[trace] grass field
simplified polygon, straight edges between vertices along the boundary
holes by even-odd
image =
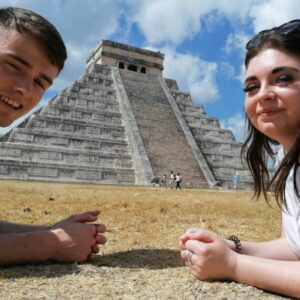
[[[258,201],[251,200],[251,193],[240,192],[199,190],[195,189],[177,191],[161,188],[147,187],[91,185],[17,181],[0,181],[1,194],[0,205],[0,219],[16,222],[35,224],[51,224],[69,215],[87,210],[101,209],[100,222],[106,224],[108,228],[107,236],[108,242],[102,249],[101,253],[85,264],[31,264],[0,269],[0,299],[7,299],[275,299],[282,298],[251,287],[229,282],[202,282],[194,279],[188,269],[182,263],[179,257],[178,238],[189,227],[202,227],[215,231],[224,237],[234,233],[242,239],[260,241],[275,238],[280,235],[280,212],[274,203],[271,208],[262,200]]]

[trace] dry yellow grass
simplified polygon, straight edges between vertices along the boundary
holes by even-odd
[[[149,187],[87,185],[16,181],[0,181],[1,194],[0,205],[0,219],[16,222],[35,224],[51,224],[68,215],[88,210],[101,209],[100,221],[106,224],[109,230],[107,234],[108,242],[102,249],[102,253],[94,257],[92,261],[86,264],[33,264],[0,269],[0,298],[7,299],[225,299],[247,299],[251,298],[264,299],[274,299],[279,297],[254,288],[227,282],[202,282],[194,279],[187,268],[179,261],[178,238],[187,228],[200,226],[214,231],[224,236],[234,233],[244,239],[259,241],[278,237],[280,233],[280,212],[275,203],[271,209],[263,200],[256,202],[251,199],[251,194],[242,192],[214,191],[190,189],[180,191]],[[31,211],[25,212],[28,207]]]

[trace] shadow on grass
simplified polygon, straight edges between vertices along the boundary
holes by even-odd
[[[66,263],[64,264],[52,263],[48,263],[34,264],[27,264],[10,267],[0,267],[0,278],[13,279],[24,278],[28,277],[29,278],[42,277],[46,278],[57,277],[61,277],[70,274],[75,274],[80,272],[79,267],[74,263]]]
[[[180,258],[180,252],[175,250],[167,249],[133,249],[127,251],[114,253],[100,256],[95,256],[91,264],[95,265],[99,267],[104,266],[110,267],[129,268],[136,269],[136,268],[159,269],[171,268],[175,268],[183,266],[183,264]]]
[[[141,268],[154,269],[174,268],[184,266],[180,258],[180,253],[181,252],[169,249],[134,249],[126,251],[103,255],[94,256],[92,260],[86,263],[88,265],[92,265],[98,267],[107,266],[107,267],[139,269]],[[62,277],[69,274],[79,274],[82,270],[76,263],[55,263],[47,262],[49,263],[33,264],[27,264],[9,267],[4,267],[0,268],[0,278],[12,279],[25,278],[43,278]]]

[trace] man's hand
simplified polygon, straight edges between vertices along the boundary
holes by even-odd
[[[72,261],[83,262],[89,259],[93,253],[99,252],[99,244],[105,244],[106,240],[105,236],[102,234],[107,230],[104,224],[91,224],[86,222],[93,222],[97,220],[100,211],[92,211],[71,216],[59,222],[52,226],[50,231],[54,235],[55,239],[51,239],[51,245],[49,245],[50,253],[50,259],[57,261]]]

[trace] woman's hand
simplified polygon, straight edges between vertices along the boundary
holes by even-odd
[[[214,233],[204,229],[193,228],[188,230],[180,239],[181,257],[192,270],[194,276],[201,280],[216,279],[231,279],[234,275],[237,256],[238,254],[232,250],[223,238]]]

